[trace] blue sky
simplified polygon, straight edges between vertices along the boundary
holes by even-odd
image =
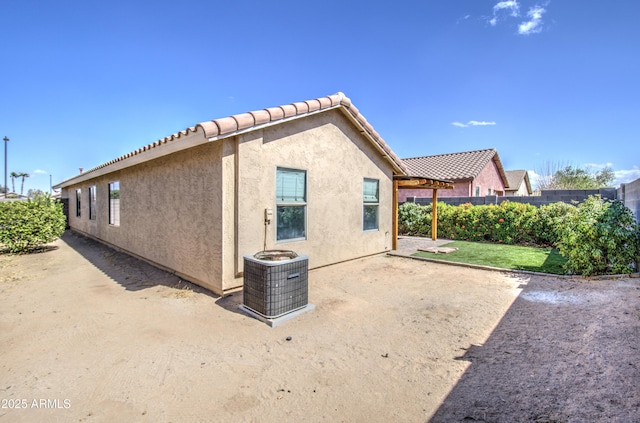
[[[524,169],[539,172],[552,162],[596,169],[609,164],[623,183],[640,178],[640,49],[640,4],[637,0],[587,1],[531,1],[461,0],[372,2],[327,0],[320,2],[282,1],[183,1],[1,0],[0,11],[2,65],[0,69],[0,137],[9,136],[8,172],[29,172],[24,188],[49,189],[50,174],[54,184],[77,174],[80,167],[88,169],[203,121],[258,109],[344,92],[401,158],[496,147],[506,170]]]

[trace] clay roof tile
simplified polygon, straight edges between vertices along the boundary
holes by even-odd
[[[231,116],[236,120],[237,124],[237,130],[242,130],[248,128],[249,128],[255,125],[255,121],[254,116],[250,113],[242,113],[244,114],[239,114]]]
[[[215,119],[214,122],[218,125],[219,131],[219,135],[222,135],[236,131],[238,128],[236,120],[231,117],[224,117],[226,118]]]

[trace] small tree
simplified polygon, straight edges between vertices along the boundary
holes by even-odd
[[[24,187],[24,182],[25,178],[27,178],[31,176],[27,173],[22,172],[17,175],[22,178],[21,187],[21,191],[20,195],[22,196],[23,195]]]
[[[40,196],[42,196],[45,194],[42,190],[38,189],[29,189],[27,193],[27,197],[32,198]]]
[[[19,174],[15,172],[11,172],[10,175],[12,183],[12,192],[15,193],[15,178],[21,177],[20,176]]]
[[[554,163],[547,163],[545,168],[539,172],[539,177],[537,185],[537,189],[541,190],[546,189],[596,189],[610,186],[615,179],[615,175],[611,167],[606,167],[598,171],[594,172],[592,168],[588,167],[584,169],[576,166],[564,164],[558,162]]]
[[[563,227],[560,238],[559,250],[568,260],[566,266],[568,271],[578,274],[588,275],[630,273],[634,271],[640,250],[640,230],[631,211],[620,201],[606,201],[597,196],[590,196],[586,201],[578,205],[576,212],[567,215],[563,223]]]

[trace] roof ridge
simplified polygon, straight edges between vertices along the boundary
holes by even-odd
[[[465,151],[460,152],[444,153],[433,155],[427,155],[405,158],[401,159],[404,160],[408,160],[424,158],[430,157],[447,156],[458,155],[470,153],[483,152],[488,151],[492,151],[496,152],[497,150],[494,148],[488,148],[484,149],[481,149]]]
[[[213,138],[226,135],[261,125],[316,112],[340,106],[353,107],[350,99],[341,92],[335,94],[309,100],[286,104],[232,115],[226,117],[218,118],[196,124],[195,128],[202,128],[207,138]]]

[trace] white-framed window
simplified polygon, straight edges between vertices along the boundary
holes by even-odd
[[[491,195],[492,193],[492,189],[490,188],[488,188],[487,193],[487,195]]]
[[[89,219],[92,220],[96,220],[97,213],[96,210],[96,186],[94,185],[89,187]]]
[[[81,216],[81,189],[76,189],[76,217],[80,218]]]
[[[364,178],[363,187],[363,230],[366,231],[379,229],[379,180],[375,179]]]
[[[115,226],[120,226],[120,192],[119,181],[115,181],[110,183],[109,184],[109,224]]]
[[[480,196],[480,186],[476,186],[475,189],[475,196],[478,197]]]
[[[306,171],[302,170],[278,167],[276,171],[276,241],[295,240],[306,239],[306,227],[307,223],[306,214],[307,199],[306,180]]]

